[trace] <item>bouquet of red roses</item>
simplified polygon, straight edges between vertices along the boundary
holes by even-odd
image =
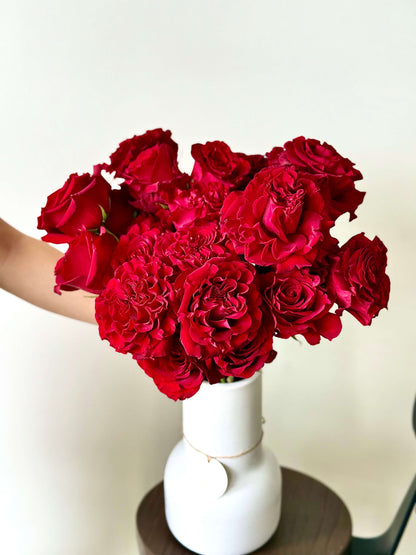
[[[362,232],[341,246],[331,232],[338,217],[347,212],[352,220],[365,195],[354,186],[363,177],[350,160],[341,156],[332,146],[312,139],[297,138],[260,156],[233,152],[224,142],[216,141],[193,145],[191,152],[195,162],[191,175],[181,172],[177,161],[178,145],[172,140],[170,131],[156,129],[122,142],[107,162],[95,166],[92,174],[71,174],[64,186],[49,196],[38,220],[38,228],[47,232],[43,240],[54,243],[68,243],[68,249],[56,266],[56,292],[81,289],[96,295],[96,315],[100,337],[107,340],[117,352],[130,353],[163,393],[175,400],[188,398],[197,392],[203,379],[213,383],[232,378],[248,378],[274,358],[273,339],[303,336],[309,344],[318,344],[322,336],[332,341],[339,333],[344,309],[366,326],[388,303],[390,281],[386,273],[386,248],[377,236],[371,241]],[[106,179],[106,171],[121,181],[114,189]]]

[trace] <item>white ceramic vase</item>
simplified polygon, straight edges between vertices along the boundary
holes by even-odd
[[[230,383],[210,385],[205,381],[197,394],[183,402],[183,439],[175,446],[168,459],[164,475],[165,509],[168,526],[173,534],[182,545],[201,555],[242,555],[252,552],[267,542],[276,530],[280,518],[281,500],[281,471],[274,454],[262,443],[262,376],[259,372],[250,378]]]

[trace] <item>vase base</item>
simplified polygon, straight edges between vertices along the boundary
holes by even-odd
[[[352,529],[351,520],[348,510],[339,497],[317,480],[298,472],[282,467],[283,483],[282,513],[277,531],[267,543],[255,553],[291,555],[295,552],[301,555],[309,555],[314,552],[323,555],[346,555],[349,551]],[[141,555],[152,555],[166,553],[173,555],[193,555],[188,549],[176,541],[170,532],[166,522],[164,507],[163,482],[161,482],[146,495],[140,504],[137,513],[137,533]]]
[[[177,541],[185,548],[197,555],[248,555],[261,548],[272,538],[278,527],[280,516],[279,514],[279,519],[270,534],[266,537],[264,537],[258,542],[253,541],[252,545],[248,546],[246,542],[244,546],[238,546],[239,538],[235,536],[222,540],[220,548],[207,549],[206,547],[198,547],[198,545],[190,544],[186,543],[179,538],[178,539],[169,527],[170,531]],[[246,532],[250,532],[250,529],[246,530]]]
[[[166,520],[171,533],[181,544],[198,555],[243,555],[254,551],[266,543],[273,535],[279,523],[281,506],[281,470],[273,453],[261,444],[250,454],[234,459],[220,461],[228,474],[229,486],[224,495],[219,498],[202,495],[192,480],[192,475],[186,471],[189,448],[182,439],[173,450],[166,465],[164,487]]]

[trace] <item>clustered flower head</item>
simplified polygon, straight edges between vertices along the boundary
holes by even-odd
[[[355,182],[363,178],[359,171],[330,145],[300,136],[261,156],[234,152],[222,140],[192,145],[191,153],[195,161],[190,176],[180,170],[177,162],[178,146],[171,138],[171,132],[155,129],[122,142],[107,162],[95,166],[92,174],[72,174],[61,188],[49,196],[38,220],[38,228],[46,231],[45,242],[68,243],[68,249],[56,266],[56,292],[80,289],[96,294],[96,317],[100,334],[117,352],[130,353],[163,393],[175,400],[195,395],[204,379],[213,384],[230,377],[246,379],[274,359],[273,339],[301,336],[311,345],[337,337],[341,330],[341,316],[346,310],[365,326],[388,304],[390,282],[386,273],[387,249],[377,236],[372,241],[361,232],[341,247],[332,233],[337,218],[348,212],[351,221],[366,194],[356,189]],[[121,182],[114,189],[105,178],[110,173]]]

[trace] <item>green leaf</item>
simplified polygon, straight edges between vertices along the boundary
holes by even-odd
[[[105,223],[107,219],[108,215],[105,211],[103,207],[100,204],[99,206],[101,210],[102,216],[102,223]]]

